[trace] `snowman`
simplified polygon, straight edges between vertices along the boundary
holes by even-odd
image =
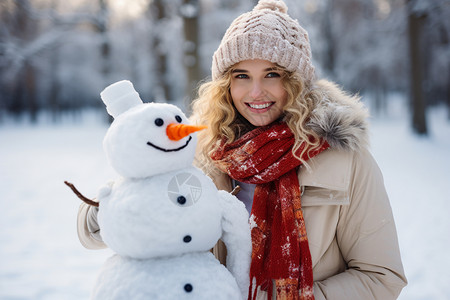
[[[130,81],[121,81],[107,87],[100,95],[108,112],[115,119],[106,133],[103,144],[108,160],[120,177],[99,190],[97,197],[99,203],[98,220],[103,240],[116,254],[106,261],[98,277],[91,299],[242,299],[247,298],[249,280],[248,276],[251,252],[251,242],[247,211],[242,203],[234,196],[224,191],[218,191],[210,178],[193,165],[196,143],[196,132],[204,127],[189,125],[189,121],[178,107],[164,103],[143,103]],[[210,251],[220,238],[227,247],[227,269],[222,265]]]

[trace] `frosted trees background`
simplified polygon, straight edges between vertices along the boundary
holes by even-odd
[[[107,85],[119,79],[131,79],[145,101],[169,101],[187,107],[193,95],[192,83],[209,76],[211,57],[228,25],[239,14],[252,8],[255,0],[0,0],[0,207],[0,299],[87,299],[101,266],[110,254],[109,250],[89,251],[82,247],[76,235],[76,215],[80,202],[64,184],[63,180],[73,181],[86,196],[94,197],[98,188],[117,175],[108,165],[102,147],[102,140],[108,127],[106,110],[98,94]],[[449,119],[450,25],[449,0],[285,0],[292,15],[309,31],[315,63],[320,76],[335,80],[347,90],[361,93],[371,110],[371,149],[382,170],[397,226],[403,261],[409,283],[400,296],[401,300],[448,300],[450,293],[450,255],[450,230],[448,186],[450,179],[450,124]],[[411,127],[417,132],[429,132],[427,139],[412,133]]]
[[[88,107],[101,107],[98,94],[107,85],[122,78],[132,80],[144,101],[167,101],[176,103],[187,109],[195,91],[198,81],[209,76],[211,57],[227,27],[236,16],[251,9],[257,1],[180,0],[0,0],[0,121],[7,116],[27,116],[33,121],[40,111],[50,112],[56,121],[62,113],[74,113]],[[382,113],[390,94],[399,93],[409,98],[412,125],[417,133],[427,133],[425,111],[430,105],[445,104],[450,108],[450,0],[444,0],[286,0],[290,15],[298,20],[309,32],[315,62],[319,75],[336,81],[348,90],[370,96],[373,100],[372,111]]]

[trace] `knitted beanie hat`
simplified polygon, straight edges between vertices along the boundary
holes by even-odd
[[[226,72],[228,68],[237,63],[245,60],[256,59],[266,60],[284,67],[289,71],[298,71],[305,83],[310,84],[314,79],[314,69],[311,59],[311,53],[308,35],[306,31],[300,26],[297,20],[293,20],[287,13],[287,5],[281,0],[260,0],[253,10],[243,14],[234,20],[226,32],[219,47],[213,55],[212,70],[212,79],[216,80]]]

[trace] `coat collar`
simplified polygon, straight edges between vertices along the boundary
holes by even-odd
[[[344,92],[334,83],[324,80],[317,81],[313,88],[318,92],[320,98],[315,108],[312,112],[311,117],[307,125],[328,142],[332,148],[339,150],[359,150],[368,146],[368,112],[361,102],[359,96],[353,96]]]

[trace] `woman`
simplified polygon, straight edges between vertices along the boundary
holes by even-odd
[[[379,168],[367,149],[367,114],[358,98],[347,95],[329,81],[315,81],[307,32],[287,15],[287,7],[282,1],[261,0],[253,10],[238,17],[229,27],[213,57],[212,81],[203,84],[199,90],[199,97],[193,104],[193,119],[209,128],[199,133],[199,147],[198,164],[215,182],[219,189],[231,190],[238,184],[242,189],[238,196],[246,205],[251,214],[252,238],[253,246],[251,272],[250,298],[267,299],[268,294],[278,299],[310,299],[396,299],[406,283],[398,247],[395,225]],[[223,244],[215,247],[215,254],[224,261]]]
[[[238,195],[251,213],[252,241],[253,245],[249,299],[396,299],[406,282],[400,256],[394,220],[379,168],[367,149],[367,113],[357,97],[349,96],[333,84],[323,80],[316,82],[307,33],[298,23],[289,17],[286,6],[282,1],[261,0],[253,10],[240,16],[231,24],[213,57],[212,80],[203,84],[199,91],[199,98],[194,102],[192,119],[209,127],[199,134],[197,163],[214,181],[218,188],[230,191],[238,185],[242,188]],[[86,248],[103,248],[94,210],[82,205],[78,216],[79,238]],[[225,264],[226,248],[220,243],[213,249],[217,257]]]

